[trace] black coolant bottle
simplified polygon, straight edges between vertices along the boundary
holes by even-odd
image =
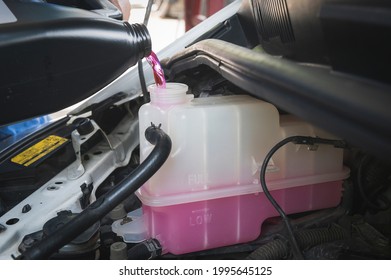
[[[148,31],[145,26],[138,24],[131,24],[105,17],[89,11],[36,1],[16,0],[0,0],[0,126],[9,123],[57,111],[77,103],[92,95],[112,81],[140,59],[150,54],[151,50],[151,41]]]

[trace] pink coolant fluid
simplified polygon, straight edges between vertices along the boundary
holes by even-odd
[[[164,73],[159,60],[156,54],[152,51],[150,55],[147,57],[146,58],[147,62],[151,65],[153,72],[155,82],[158,88],[165,88],[166,86],[166,82],[165,78]]]

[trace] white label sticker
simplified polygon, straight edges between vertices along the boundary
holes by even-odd
[[[2,0],[0,0],[0,24],[15,22],[17,21],[17,19],[14,15]]]

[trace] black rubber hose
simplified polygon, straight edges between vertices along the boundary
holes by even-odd
[[[171,140],[168,135],[163,132],[164,131],[152,124],[145,132],[145,136],[148,141],[155,146],[147,158],[125,179],[114,188],[103,196],[98,199],[77,216],[73,219],[64,225],[22,254],[18,259],[46,259],[58,250],[81,234],[83,232],[106,215],[115,207],[145,183],[163,164],[169,156],[171,149]]]
[[[332,242],[333,241],[342,240],[348,237],[347,231],[339,227],[334,226],[329,228],[322,228],[303,230],[296,233],[296,238],[300,248],[303,250],[310,248],[316,245]],[[282,259],[289,255],[291,250],[289,243],[281,239],[276,239],[260,247],[250,254],[246,259],[255,260],[277,260]]]
[[[265,157],[261,167],[260,174],[260,180],[263,192],[267,198],[280,215],[283,221],[288,232],[288,238],[292,246],[292,250],[295,257],[295,259],[303,259],[303,256],[295,236],[294,230],[292,226],[289,218],[281,207],[269,192],[266,181],[266,170],[269,162],[273,155],[282,147],[288,143],[295,142],[297,136],[292,136],[287,138],[286,138],[279,142],[274,146],[272,148]]]
[[[159,241],[156,239],[149,239],[137,244],[129,250],[128,249],[127,258],[130,260],[143,260],[154,259],[157,257],[161,256],[162,252],[162,248]]]

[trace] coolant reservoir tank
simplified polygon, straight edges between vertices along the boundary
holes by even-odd
[[[272,104],[244,95],[195,98],[191,95],[186,95],[187,86],[182,84],[168,83],[166,88],[150,86],[151,102],[142,106],[139,111],[141,160],[145,159],[154,147],[144,138],[144,132],[152,123],[160,126],[172,139],[172,149],[169,157],[162,167],[136,192],[142,203],[144,226],[135,225],[136,229],[123,227],[115,232],[121,232],[125,242],[131,242],[139,232],[146,233],[146,237],[158,239],[165,253],[181,254],[252,241],[259,236],[263,221],[278,214],[263,192],[259,180],[259,170],[266,155],[273,146],[282,139],[294,135],[324,135],[310,125],[298,120],[280,118],[277,110]],[[342,165],[342,152],[328,147],[322,147],[309,151],[307,147],[291,144],[284,147],[270,160],[266,175],[268,187],[273,196],[288,214],[337,206],[340,200],[342,184],[342,180],[349,175]]]

